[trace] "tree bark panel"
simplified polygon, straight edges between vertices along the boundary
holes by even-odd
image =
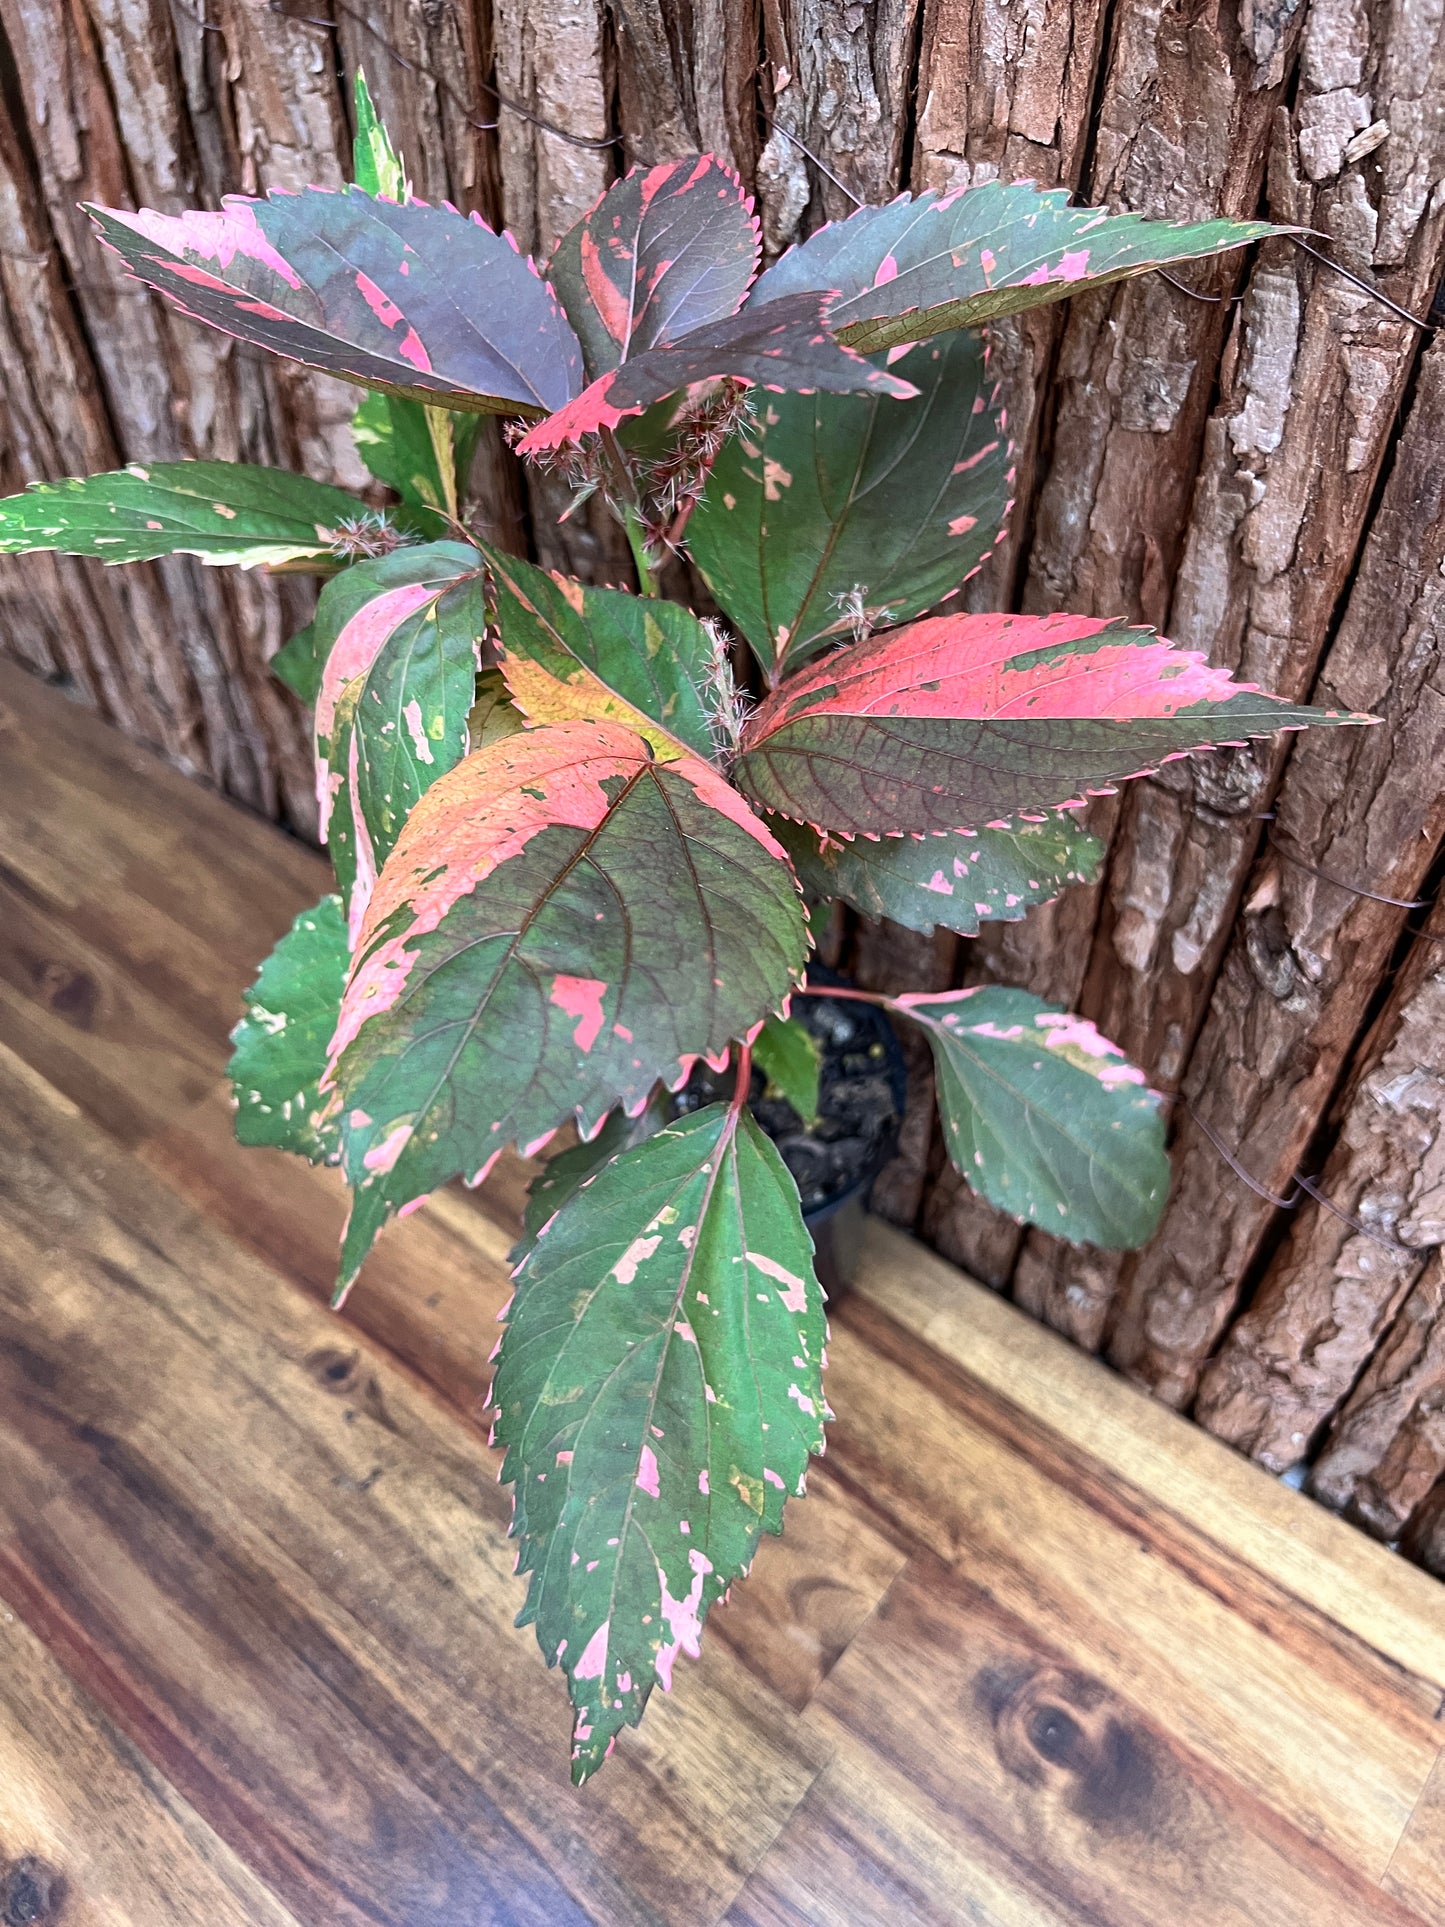
[[[1201,1382],[1194,1415],[1212,1431],[1280,1473],[1305,1458],[1317,1433],[1346,1398],[1425,1265],[1430,1249],[1445,1243],[1445,955],[1445,917],[1438,910],[1413,950],[1331,1121],[1333,1144],[1317,1183],[1334,1211],[1302,1195],[1289,1232],[1245,1313],[1233,1323]],[[1363,1387],[1339,1421],[1325,1452],[1334,1469],[1315,1468],[1316,1493],[1337,1506],[1349,1501],[1353,1478],[1337,1451],[1339,1424],[1349,1427]],[[1388,1441],[1376,1418],[1373,1435],[1381,1450]]]
[[[1226,342],[1168,611],[1169,636],[1297,700],[1307,696],[1355,557],[1415,358],[1416,330],[1282,241],[1261,249]],[[1327,250],[1414,312],[1427,309],[1444,261],[1441,209],[1419,190],[1422,174],[1445,172],[1445,57],[1416,8],[1404,1],[1365,8],[1318,3],[1305,14],[1293,111],[1275,110],[1268,170],[1268,215],[1330,236]],[[1127,786],[1080,1005],[1166,1091],[1178,1090],[1201,1027],[1286,751],[1264,743],[1249,750],[1172,764],[1155,779]],[[1019,1287],[1033,1310],[1090,1347],[1100,1344],[1132,1260],[1103,1260],[1041,1235],[1031,1237]],[[1349,122],[1368,125],[1376,103],[1394,103],[1403,88],[1410,104],[1401,121],[1424,145],[1323,150],[1318,129],[1348,103]],[[1274,69],[1290,44],[1287,30],[1268,55]]]
[[[1277,1196],[1287,1192],[1344,1069],[1406,912],[1340,886],[1352,884],[1396,901],[1416,898],[1445,830],[1445,794],[1421,773],[1439,770],[1445,757],[1445,577],[1445,485],[1437,455],[1445,425],[1445,351],[1433,347],[1424,358],[1417,392],[1342,623],[1315,690],[1316,701],[1381,716],[1378,727],[1312,731],[1297,739],[1278,795],[1271,839],[1256,865],[1184,1089],[1197,1113],[1257,1181]],[[1114,1360],[1170,1402],[1185,1403],[1236,1305],[1241,1285],[1275,1214],[1269,1203],[1245,1188],[1187,1114],[1177,1122],[1175,1188],[1161,1228],[1127,1284],[1110,1347]]]

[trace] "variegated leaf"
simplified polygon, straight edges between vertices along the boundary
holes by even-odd
[[[353,93],[355,128],[353,143],[353,175],[355,184],[368,195],[402,202],[410,199],[410,188],[403,163],[376,111],[363,70],[357,69]]]
[[[428,533],[444,534],[448,528],[444,518],[455,513],[458,491],[470,467],[483,418],[430,407],[395,395],[376,393],[367,395],[356,410],[351,427],[358,450],[370,473],[398,493],[404,504],[417,512]]]
[[[580,1783],[599,1767],[622,1727],[639,1722],[654,1684],[669,1688],[678,1653],[696,1656],[707,1611],[750,1566],[762,1531],[780,1532],[785,1497],[802,1493],[809,1457],[823,1447],[822,1355],[827,1331],[795,1182],[747,1110],[716,1105],[674,1124],[607,1165],[558,1213],[518,1272],[494,1389],[497,1438],[507,1447],[502,1476],[513,1481],[520,1569],[531,1574],[524,1619],[534,1620],[543,1654],[567,1673],[574,1705],[573,1779]]]
[[[782,257],[757,283],[749,304],[770,302],[806,290],[838,290],[830,321],[842,341],[869,353],[994,319],[1166,265],[1216,254],[1282,231],[1262,222],[1217,220],[1188,225],[1070,205],[1066,191],[995,181],[949,192],[900,197],[886,206],[862,208],[844,221],[826,226]]]
[[[1123,622],[1070,616],[962,615],[931,618],[838,651],[785,682],[750,718],[733,776],[740,790],[764,807],[838,836],[978,828],[1017,814],[1077,806],[1092,794],[1190,751],[1317,724],[1371,720],[1286,702],[1237,682],[1206,659]]]
[[[333,1080],[343,1096],[345,1167],[355,1193],[343,1251],[342,1283],[350,1282],[381,1225],[395,1212],[458,1174],[477,1179],[510,1141],[534,1151],[570,1116],[588,1135],[615,1105],[640,1110],[657,1080],[680,1084],[698,1055],[717,1057],[781,1005],[800,976],[808,940],[795,878],[775,841],[718,774],[696,757],[660,763],[642,737],[611,722],[532,728],[474,753],[431,788],[412,812],[372,895],[333,1048]]]
[[[1021,921],[1030,906],[1056,898],[1067,884],[1095,881],[1103,854],[1102,844],[1065,815],[1042,821],[1018,821],[1012,825],[914,835],[828,839],[807,826],[776,816],[769,825],[789,856],[805,889],[825,898],[841,898],[870,918],[885,918],[921,933],[940,927],[973,937],[985,921]]]
[[[690,752],[707,760],[714,754],[714,736],[703,692],[711,654],[708,636],[694,615],[675,603],[567,580],[488,547],[484,549],[496,592],[495,619],[500,639],[500,665],[513,700],[533,722],[548,723],[585,719],[616,721],[644,736],[664,761]]]
[[[346,924],[339,897],[330,896],[300,915],[263,964],[257,980],[245,994],[245,1015],[232,1033],[234,1052],[228,1067],[236,1105],[235,1135],[244,1146],[275,1146],[299,1154],[314,1164],[334,1159],[340,1139],[336,1100],[322,1095],[319,1086],[338,1015],[349,962]]]
[[[501,670],[489,666],[478,673],[474,700],[467,719],[468,751],[475,751],[493,742],[518,733],[526,726],[525,718],[511,701]]]
[[[1022,990],[985,986],[935,995],[915,994],[892,999],[890,1007],[922,1025],[934,1052],[939,1108],[950,1158],[969,1184],[995,1207],[1065,1239],[1125,1250],[1147,1242],[1162,1212],[1170,1183],[1160,1097],[1145,1087],[1144,1075],[1087,1021],[1054,1008]]]
[[[797,667],[833,640],[911,620],[955,590],[1002,538],[1013,487],[1012,452],[982,336],[965,332],[919,347],[889,364],[918,387],[920,398],[902,407],[857,395],[768,396],[719,454],[687,529],[687,548],[721,607],[747,638],[771,674]]]
[[[701,327],[669,344],[637,355],[591,383],[577,398],[529,430],[518,444],[521,454],[542,454],[639,414],[662,398],[694,384],[729,375],[778,393],[823,391],[874,394],[907,400],[917,393],[912,384],[871,365],[832,338],[828,320],[829,296],[825,293],[804,293],[761,307],[753,303],[732,319]]]
[[[52,484],[33,484],[24,492],[0,501],[0,554],[50,550],[98,558],[112,565],[181,553],[194,555],[210,566],[304,565],[325,574],[342,567],[348,526],[367,514],[365,504],[346,492],[287,471],[240,463],[184,461],[149,464]]]
[[[760,248],[759,226],[737,176],[715,156],[692,156],[651,167],[635,167],[609,188],[590,212],[561,239],[546,272],[581,342],[589,378],[596,378],[630,357],[732,316],[742,304],[756,271]]]
[[[352,186],[336,194],[316,188],[254,200],[225,196],[220,212],[193,211],[177,216],[89,207],[98,229],[133,273],[189,315],[249,343],[368,387],[462,410],[541,416],[569,402],[581,384],[581,351],[554,295],[508,238],[450,208],[375,199]]]
[[[314,712],[320,833],[328,845],[354,934],[359,928],[377,874],[418,797],[468,752],[467,719],[474,700],[479,651],[486,625],[481,556],[463,543],[435,543],[355,565],[323,591],[315,620],[318,653],[325,659]]]
[[[533,1249],[540,1235],[564,1204],[613,1157],[646,1141],[671,1120],[672,1097],[660,1085],[655,1087],[642,1111],[633,1118],[620,1108],[611,1111],[596,1135],[548,1157],[539,1176],[529,1185],[523,1216],[523,1235],[507,1254],[514,1267]]]

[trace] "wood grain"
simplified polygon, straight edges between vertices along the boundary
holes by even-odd
[[[29,1923],[63,1922],[69,1927],[286,1927],[299,1924],[86,1695],[7,1604],[0,1600],[0,1755],[6,1770],[0,1789],[0,1919]]]

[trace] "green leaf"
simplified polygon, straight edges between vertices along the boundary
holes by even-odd
[[[269,668],[278,679],[309,706],[314,704],[319,690],[323,664],[317,653],[315,626],[314,621],[294,634],[271,658]]]
[[[1063,1238],[1122,1250],[1146,1243],[1160,1219],[1170,1183],[1160,1096],[1145,1087],[1144,1076],[1085,1019],[1063,1012],[1018,989],[982,987],[936,995],[914,994],[891,1000],[889,1006],[924,1026],[937,1067],[937,1095],[949,1157],[968,1183],[995,1207]]]
[[[541,1232],[560,1209],[599,1169],[616,1155],[646,1141],[669,1121],[670,1097],[658,1087],[637,1117],[629,1117],[621,1108],[611,1112],[594,1138],[580,1142],[549,1158],[540,1174],[529,1187],[523,1217],[523,1236],[507,1255],[514,1267],[533,1249]]]
[[[189,461],[130,466],[118,471],[50,484],[32,484],[24,493],[0,500],[0,554],[52,550],[121,564],[179,553],[196,555],[207,565],[272,566],[309,562],[325,574],[340,566],[346,524],[365,514],[365,505],[349,494],[284,470],[225,462]]]
[[[480,416],[463,416],[391,395],[372,392],[357,406],[352,423],[353,438],[370,474],[398,493],[404,503],[425,519],[428,534],[444,535],[448,526],[443,518],[454,512],[459,478],[470,465],[480,427]]]
[[[250,1146],[273,1146],[301,1155],[313,1164],[335,1160],[340,1128],[335,1100],[322,1096],[319,1086],[339,1011],[349,960],[346,928],[339,897],[327,896],[313,909],[302,912],[263,964],[256,981],[245,994],[245,1014],[232,1033],[234,1052],[228,1067],[236,1105],[235,1131],[240,1143]]]
[[[356,185],[369,195],[384,197],[397,202],[408,201],[411,195],[403,164],[376,112],[363,71],[358,68],[354,86],[355,132],[353,144],[353,172]]]
[[[813,1126],[818,1120],[821,1055],[818,1042],[798,1019],[773,1016],[768,1019],[752,1046],[754,1059],[767,1078],[770,1090],[774,1089],[791,1105],[806,1125]]]
[[[468,751],[476,751],[493,742],[518,733],[525,728],[525,719],[511,702],[500,670],[490,667],[478,673],[474,701],[467,719]]]
[[[329,848],[354,932],[359,929],[372,884],[414,804],[427,788],[467,753],[467,719],[474,700],[478,655],[486,624],[480,555],[462,543],[435,543],[354,565],[323,590],[315,619],[316,647],[325,660],[314,712],[321,833]]]
[[[902,622],[925,611],[962,584],[1002,537],[1013,488],[1012,452],[980,335],[961,332],[915,349],[892,364],[919,389],[919,399],[901,404],[852,395],[762,395],[751,421],[723,447],[688,526],[688,549],[720,605],[771,669],[796,667],[832,640]]]
[[[803,887],[825,898],[840,897],[871,918],[885,918],[921,933],[940,927],[968,936],[976,935],[982,921],[1020,921],[1030,906],[1053,899],[1070,883],[1094,881],[1104,852],[1101,843],[1066,816],[985,829],[838,841],[824,838],[811,828],[775,816],[769,825],[790,856]]]
[[[343,1252],[343,1286],[390,1215],[459,1174],[475,1180],[510,1141],[533,1153],[571,1116],[585,1137],[616,1104],[640,1111],[659,1078],[676,1088],[700,1054],[715,1060],[782,1004],[800,980],[808,943],[794,876],[775,841],[712,767],[691,756],[663,763],[642,738],[616,724],[585,722],[538,727],[491,744],[442,777],[418,803],[382,872],[367,913],[334,1044],[334,1079],[344,1101],[345,1168],[355,1194]]]
[[[842,222],[830,224],[784,255],[754,286],[748,306],[770,302],[807,290],[832,289],[840,295],[829,311],[829,324],[841,341],[869,354],[1062,299],[1170,263],[1206,257],[1282,231],[1264,222],[1219,220],[1193,224],[1165,222],[1070,205],[1066,191],[996,181],[961,190],[900,197],[886,206],[865,207]]]
[[[665,761],[688,751],[709,760],[716,746],[703,692],[712,653],[710,638],[695,616],[675,603],[587,585],[551,574],[487,546],[484,550],[496,590],[495,618],[500,637],[502,671],[514,701],[532,721],[613,720],[645,737]]]
[[[761,1531],[781,1531],[784,1499],[803,1490],[809,1456],[822,1450],[824,1314],[794,1180],[748,1112],[716,1105],[665,1128],[645,1144],[614,1159],[559,1213],[518,1272],[494,1389],[497,1437],[507,1448],[502,1477],[513,1481],[520,1569],[532,1574],[522,1622],[533,1621],[548,1664],[562,1663],[576,1708],[572,1776],[579,1784],[600,1766],[622,1726],[638,1723],[655,1682],[668,1689],[677,1653],[696,1655],[707,1611],[750,1566]]]

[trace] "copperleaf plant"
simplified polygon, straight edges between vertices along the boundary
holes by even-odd
[[[238,1135],[340,1167],[353,1195],[339,1274],[344,1293],[383,1227],[455,1177],[476,1184],[507,1145],[535,1154],[569,1126],[575,1136],[535,1182],[496,1371],[495,1401],[531,1622],[572,1687],[575,1779],[594,1771],[782,1519],[824,1440],[824,1310],[795,1179],[747,1106],[753,1056],[806,1123],[819,1101],[816,1054],[788,1006],[806,982],[811,920],[829,897],[912,927],[970,934],[1096,874],[1102,851],[1074,818],[1088,798],[1191,751],[1348,717],[1284,702],[1125,620],[958,612],[955,593],[1001,538],[1015,481],[1006,418],[981,324],[1022,308],[1260,238],[1259,223],[1165,224],[1081,208],[1022,183],[902,199],[823,229],[762,274],[752,202],[720,161],[698,155],[627,173],[558,244],[544,271],[475,216],[421,202],[358,80],[356,182],[171,215],[92,208],[100,234],[139,279],[203,323],[359,385],[355,440],[379,487],[369,499],[244,463],[172,462],[33,489],[0,504],[0,550],[56,549],[118,563],[172,553],[323,576],[316,616],[275,665],[314,707],[318,798],[338,891],[301,917],[263,966],[233,1040]],[[990,987],[879,999],[929,1039],[947,1151],[971,1186],[1017,1219],[1102,1246],[1136,1247],[1154,1230],[1169,1183],[1160,1098],[1092,1025],[1020,990]],[[488,412],[512,420],[520,449],[607,505],[628,533],[639,592],[560,578],[487,544],[462,512],[477,423]],[[661,567],[689,555],[722,613],[708,620],[657,593]],[[737,1073],[732,1098],[683,1114],[673,1100],[699,1060]]]

